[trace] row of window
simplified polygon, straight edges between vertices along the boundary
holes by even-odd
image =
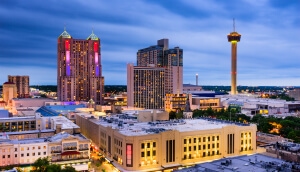
[[[211,140],[214,141],[219,141],[219,136],[209,136],[207,137],[203,137],[202,140],[203,142],[207,142],[205,141],[210,142]],[[192,142],[192,138],[188,138],[190,139],[184,139],[184,144],[191,144]],[[200,137],[197,139],[198,138],[193,138],[193,143],[197,143],[197,141],[198,139],[198,143],[201,142],[201,137]]]
[[[202,153],[202,157],[210,156],[219,155],[220,155],[219,150],[215,151],[213,151],[209,152],[211,151],[205,152]],[[184,155],[183,159],[192,159],[192,157],[193,159],[192,154],[187,154],[189,155]]]
[[[219,148],[219,144],[218,142],[215,146],[214,142],[213,144],[207,144],[207,149],[215,148]],[[201,145],[197,145],[199,146],[193,146],[193,151],[201,150]],[[192,151],[192,146],[188,146],[190,147],[184,147],[183,150],[185,152],[187,152],[187,150],[190,151]],[[206,150],[206,145],[202,145],[202,149],[205,150]]]
[[[149,141],[147,144],[143,143],[141,145],[141,149],[148,148],[150,148],[150,144],[151,145]],[[152,142],[152,147],[155,148],[156,146],[156,142]],[[146,147],[145,148],[145,146],[146,146]]]
[[[21,147],[21,151],[28,150],[30,150],[30,147]],[[10,152],[11,149],[9,148],[5,149],[2,149],[3,154],[5,152]],[[18,148],[14,148],[14,151],[17,152],[18,150]],[[43,145],[43,149],[46,149],[48,147],[44,146]],[[37,149],[41,149],[41,146],[38,146]],[[32,147],[32,150],[35,150],[36,147]]]
[[[145,151],[141,152],[141,157],[146,157],[144,156],[148,157],[151,156],[151,151],[146,151],[144,152]],[[153,150],[152,152],[152,156],[156,156],[156,150]],[[146,154],[145,155],[145,153],[146,153]]]
[[[4,159],[7,158],[5,157],[10,158],[10,155],[2,155],[2,158]],[[41,151],[40,153],[39,151],[37,155],[39,156],[41,155]],[[15,158],[19,157],[18,156],[18,154],[15,154]],[[26,157],[30,156],[30,153],[25,154],[28,156]],[[34,153],[32,153],[32,156],[34,156],[37,154]],[[21,157],[24,157],[24,155],[22,152]],[[46,155],[46,152],[43,152],[43,155]]]
[[[247,133],[248,132],[244,133],[241,133],[241,138],[245,137],[243,136],[247,137],[247,136],[251,137],[251,132]]]
[[[241,145],[243,145],[244,144],[244,140],[241,140]],[[245,140],[245,144],[247,144],[248,144],[248,140]],[[251,143],[251,139],[249,139],[249,144],[252,144]]]

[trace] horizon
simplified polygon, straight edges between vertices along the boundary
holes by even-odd
[[[87,2],[75,0],[70,3],[66,1],[57,2],[51,0],[46,4],[41,1],[35,0],[28,2],[13,0],[3,0],[0,7],[1,35],[0,57],[2,61],[0,65],[0,84],[6,83],[8,75],[28,75],[30,79],[30,85],[56,85],[57,61],[56,49],[58,36],[62,33],[65,27],[72,37],[76,39],[86,39],[93,31],[101,40],[102,67],[106,85],[126,85],[126,63],[136,63],[136,53],[140,49],[155,45],[157,40],[168,37],[170,48],[178,46],[183,49],[183,83],[195,83],[195,75],[199,76],[199,85],[216,86],[230,86],[231,54],[230,44],[227,40],[227,34],[233,31],[233,23],[231,19],[235,18],[235,30],[242,35],[237,50],[237,86],[275,86],[282,85],[300,87],[300,69],[298,64],[300,51],[300,37],[298,33],[300,29],[300,16],[298,10],[300,6],[300,1],[263,0],[258,2],[246,0],[234,0],[229,2],[212,1],[179,0],[175,3],[171,1],[151,1],[145,0],[126,2],[120,0],[104,1],[105,0]]]

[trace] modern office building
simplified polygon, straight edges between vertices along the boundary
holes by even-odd
[[[8,75],[8,82],[11,82],[16,84],[17,90],[17,98],[28,98],[30,96],[29,93],[30,92],[29,85],[29,76],[14,76]]]
[[[93,142],[96,146],[113,164],[117,168],[122,171],[156,171],[168,169],[173,169],[177,167],[190,165],[225,157],[231,157],[241,155],[252,154],[256,152],[256,133],[257,129],[255,124],[245,124],[219,120],[209,118],[189,119],[185,119],[165,121],[139,122],[134,118],[130,118],[125,114],[120,114],[106,118],[96,118],[89,114],[78,114],[76,117],[76,122],[80,126],[82,133],[90,137]]]
[[[128,106],[136,107],[148,109],[164,109],[164,104],[165,88],[164,90],[165,78],[165,69],[161,67],[154,67],[156,66],[151,67],[133,66],[133,64],[128,64],[127,67],[127,96],[128,94],[127,103]]]
[[[227,35],[228,41],[229,42],[231,43],[231,94],[233,95],[237,94],[237,42],[240,42],[241,36],[240,34],[235,31],[235,23],[233,20],[233,32]]]
[[[133,64],[127,65],[127,90],[132,90],[128,92],[128,106],[132,106],[142,108],[152,108],[148,106],[140,106],[143,104],[135,103],[132,102],[147,101],[149,100],[141,100],[145,98],[140,96],[142,94],[151,96],[157,92],[159,93],[157,97],[161,100],[158,100],[162,102],[164,101],[165,94],[182,94],[183,86],[183,50],[178,47],[172,48],[174,49],[169,49],[169,43],[168,39],[162,39],[157,41],[157,45],[152,46],[142,49],[138,50],[137,55],[137,66],[133,66]],[[146,80],[144,81],[150,86],[148,91],[145,87],[141,87],[139,83],[135,83],[143,80],[145,76],[147,69],[149,69],[148,75],[152,72],[154,68],[160,71],[160,74]],[[158,88],[157,81],[160,81],[163,77],[163,83]],[[150,103],[154,101],[155,98],[150,98]],[[165,107],[163,103],[162,107],[158,106],[160,109]],[[145,73],[141,73],[142,70]],[[157,107],[156,105],[151,107]],[[160,75],[163,73],[164,76]],[[141,79],[136,79],[136,77],[139,78]],[[159,89],[155,91],[154,89]],[[143,89],[143,91],[140,90]],[[160,94],[163,93],[163,95]]]
[[[11,82],[6,82],[4,83],[3,84],[3,100],[6,104],[11,103],[11,101],[12,99],[17,97],[17,88],[15,83]]]
[[[104,77],[102,76],[101,53],[101,48],[100,39],[93,33],[86,39],[76,39],[72,38],[70,34],[65,30],[58,38],[57,51],[57,71],[58,99],[61,101],[88,101],[92,99],[96,105],[102,104],[102,95],[104,91]]]

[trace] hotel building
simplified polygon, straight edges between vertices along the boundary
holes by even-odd
[[[101,118],[97,119],[89,114],[76,115],[76,120],[81,129],[83,134],[90,138],[103,154],[121,171],[153,171],[169,169],[173,169],[181,166],[185,166],[221,158],[248,154],[252,154],[256,152],[256,125],[252,124],[244,124],[206,118],[148,122],[139,122],[125,114],[121,114],[105,118]],[[91,127],[93,132],[90,132]]]
[[[104,91],[104,77],[102,76],[101,53],[101,47],[100,40],[93,32],[86,40],[82,39],[73,39],[69,33],[65,30],[58,38],[57,51],[57,71],[58,99],[61,101],[89,101],[91,98],[95,103],[97,105],[102,103],[102,95]]]
[[[130,76],[127,81],[129,86],[127,91],[127,95],[129,96],[127,99],[132,101],[127,103],[129,107],[130,106],[148,109],[163,109],[164,105],[164,100],[165,92],[164,88],[165,80],[165,72],[164,68],[160,67],[147,67],[133,66],[132,64],[128,64],[127,67],[128,76]]]
[[[157,41],[157,45],[152,46],[142,49],[138,50],[137,55],[137,65],[136,67],[131,64],[127,68],[127,78],[128,102],[128,106],[131,106],[143,108],[152,108],[145,106],[139,106],[144,104],[138,102],[147,100],[143,100],[144,94],[152,95],[155,88],[151,87],[149,91],[147,88],[138,87],[141,85],[135,83],[141,81],[135,78],[144,78],[146,73],[150,74],[153,69],[162,70],[164,76],[159,75],[153,76],[151,80],[144,81],[149,85],[157,85],[156,81],[163,79],[163,83],[159,86],[162,87],[158,90],[161,94],[162,89],[164,93],[163,95],[159,94],[158,98],[162,100],[158,100],[163,102],[166,94],[181,94],[183,87],[183,50],[178,47],[172,48],[174,49],[169,49],[169,43],[168,39],[162,39]],[[143,68],[144,73],[136,72],[131,72],[139,70],[139,68]],[[157,107],[163,110],[164,106],[164,102],[161,107]],[[142,89],[144,91],[135,91]],[[150,72],[146,72],[148,68]],[[155,100],[155,97],[150,98]]]
[[[8,75],[8,82],[11,82],[16,84],[17,90],[17,98],[28,98],[30,96],[29,93],[30,92],[29,89],[29,76],[14,76]]]

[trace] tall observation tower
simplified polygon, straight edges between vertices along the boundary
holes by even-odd
[[[237,42],[239,42],[241,37],[241,35],[235,31],[235,22],[233,18],[233,32],[227,35],[228,41],[229,42],[231,42],[231,94],[233,95],[237,94],[237,84],[236,80],[237,72]]]

